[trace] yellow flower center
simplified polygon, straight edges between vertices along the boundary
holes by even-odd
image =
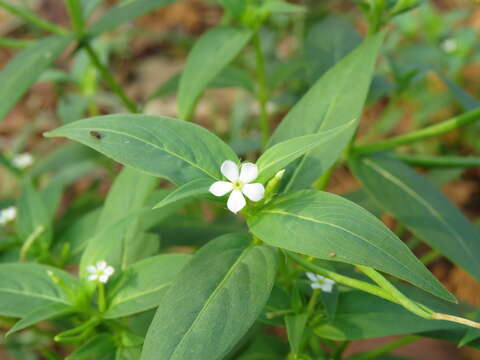
[[[233,185],[233,189],[236,190],[241,190],[243,188],[244,184],[242,181],[238,180],[232,183]]]

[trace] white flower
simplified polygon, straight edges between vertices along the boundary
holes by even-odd
[[[17,212],[16,206],[15,208],[13,205],[2,210],[0,210],[0,225],[4,226],[5,225],[9,222],[13,221],[16,218]]]
[[[458,43],[456,39],[451,38],[447,38],[449,39],[444,40],[441,44],[442,49],[447,53],[452,53],[456,51],[458,47]]]
[[[226,159],[220,167],[221,173],[231,182],[223,181],[217,181],[210,186],[209,191],[216,196],[223,196],[230,192],[231,192],[227,204],[228,209],[234,213],[238,212],[246,205],[246,201],[243,195],[255,202],[261,200],[264,196],[265,190],[263,185],[259,183],[250,183],[258,177],[258,170],[256,165],[249,162],[243,163],[240,170],[235,162]]]
[[[31,154],[27,153],[23,153],[15,156],[12,160],[14,166],[19,169],[24,169],[32,165],[33,163],[33,157]]]
[[[336,282],[328,278],[326,278],[320,275],[309,272],[305,273],[311,282],[311,285],[312,289],[320,289],[326,292],[331,292],[334,284]]]
[[[95,266],[91,265],[87,267],[87,272],[89,273],[88,280],[93,281],[98,281],[102,283],[106,283],[111,275],[113,275],[114,271],[114,267],[107,265],[106,261],[98,261]]]

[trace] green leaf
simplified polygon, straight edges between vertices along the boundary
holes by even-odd
[[[269,147],[286,140],[301,136],[309,135],[334,128],[347,123],[353,119],[358,119],[367,96],[373,73],[376,58],[383,39],[383,32],[365,40],[362,44],[323,75],[307,93],[294,107],[281,122],[271,139]],[[346,137],[328,147],[313,151],[303,157],[300,163],[293,171],[287,190],[293,190],[308,187],[330,167],[332,163],[344,150],[351,138]],[[325,157],[326,152],[331,156]]]
[[[249,92],[254,93],[254,85],[248,74],[240,68],[232,65],[226,67],[208,84],[208,88],[222,88],[239,87],[244,89]],[[149,97],[149,101],[156,98],[173,94],[177,92],[180,82],[181,72],[179,72],[160,85],[158,89]]]
[[[231,148],[209,131],[197,125],[165,117],[138,115],[111,115],[91,118],[74,122],[44,134],[48,137],[63,136],[83,143],[121,163],[151,174],[165,178],[179,185],[201,178],[216,180],[221,180],[220,167],[223,162],[228,159],[238,162],[239,160]]]
[[[112,289],[113,295],[110,301],[110,305],[105,317],[110,318],[116,318],[131,315],[157,307],[160,303],[162,298],[178,273],[191,258],[191,255],[185,254],[167,254],[160,255],[143,260],[131,266],[118,278],[119,290]]]
[[[285,322],[287,330],[288,339],[292,352],[296,355],[298,355],[301,349],[301,345],[305,328],[310,314],[306,313],[301,314],[291,315],[285,316]]]
[[[324,74],[328,70],[341,60],[353,50],[361,44],[361,38],[352,23],[344,18],[333,16],[329,17],[312,26],[306,37],[305,44],[305,62],[309,76],[314,81]]]
[[[125,0],[108,10],[90,29],[87,34],[91,37],[94,38],[106,31],[114,30],[121,25],[149,12],[158,8],[169,5],[175,2],[175,0]]]
[[[18,203],[18,214],[17,231],[22,240],[25,242],[34,234],[39,234],[35,240],[35,246],[40,245],[48,247],[50,243],[52,235],[51,230],[51,223],[53,216],[53,212],[49,211],[44,202],[40,193],[36,191],[32,184],[31,180],[27,178],[23,182],[21,196]]]
[[[171,360],[190,359],[193,353],[196,360],[209,360],[222,359],[247,331],[261,312],[269,297],[276,273],[278,259],[276,250],[267,246],[249,246],[250,238],[245,234],[229,234],[213,241],[201,249],[178,276],[163,298],[147,334],[142,356],[142,360],[158,359]]]
[[[239,28],[222,26],[211,29],[206,33],[201,36],[192,49],[187,59],[186,65],[182,73],[180,80],[178,95],[179,117],[182,119],[189,119],[194,109],[197,100],[201,94],[212,80],[238,55],[248,42],[253,34],[251,30]]]
[[[104,259],[117,270],[124,269],[138,259],[137,255],[144,246],[141,242],[139,223],[139,218],[145,211],[145,203],[148,197],[158,183],[158,179],[128,167],[125,167],[116,179],[109,192],[96,226],[96,234],[89,240],[81,261],[81,274],[85,275],[86,267]]]
[[[66,360],[71,360],[90,359],[92,358],[100,360],[111,360],[116,359],[114,355],[117,347],[115,342],[113,338],[110,334],[99,334],[78,348],[73,353],[66,357]]]
[[[356,265],[365,265],[385,272],[412,283],[420,288],[437,296],[452,301],[456,301],[454,297],[441,285],[412,253],[408,247],[378,219],[359,206],[339,196],[329,193],[310,190],[304,190],[278,198],[265,206],[247,220],[249,228],[256,236],[270,245],[318,258],[344,262]]]
[[[325,151],[332,147],[332,144],[338,144],[338,141],[344,138],[350,138],[354,133],[358,121],[354,119],[347,123],[331,130],[322,131],[313,135],[302,136],[281,142],[269,148],[261,155],[256,164],[259,169],[258,182],[265,182],[273,176],[280,170],[284,168],[293,161],[312,150],[325,152],[323,158],[326,159],[329,154]],[[331,159],[332,163],[337,159]]]
[[[306,11],[306,8],[303,6],[296,5],[280,0],[268,0],[260,6],[260,12],[271,13],[302,13]]]
[[[375,199],[385,210],[393,215],[416,235],[445,256],[462,267],[473,276],[480,280],[480,260],[476,254],[480,254],[479,232],[453,204],[438,190],[425,179],[400,161],[379,154],[378,156],[355,158],[350,161],[350,166],[356,177],[360,180],[371,197]]]
[[[373,338],[394,335],[420,333],[431,331],[453,329],[465,329],[466,327],[462,325],[443,321],[423,319],[409,312],[399,305],[364,292],[355,290],[342,293],[340,296],[336,315],[334,320],[328,323],[324,323],[315,329],[315,333],[319,336],[328,339],[341,341]]]
[[[165,206],[169,205],[181,200],[187,199],[192,197],[204,195],[209,193],[209,188],[212,184],[212,181],[205,179],[197,179],[185,184],[181,186],[171,193],[165,197],[162,201],[155,205],[154,209],[158,209]]]
[[[4,68],[0,73],[0,84],[3,84],[0,88],[0,122],[10,110],[45,70],[49,67],[68,45],[72,39],[70,36],[51,36],[40,41],[18,53]]]
[[[0,264],[0,315],[14,317],[24,317],[30,314],[33,309],[37,309],[47,305],[56,304],[71,305],[70,301],[60,288],[50,279],[47,272],[51,271],[65,283],[74,286],[79,286],[78,280],[67,273],[52,267],[36,264]]]
[[[68,305],[61,303],[51,303],[44,306],[34,310],[28,314],[19,321],[6,333],[6,337],[13,333],[24,329],[39,322],[54,318],[65,315],[73,311],[72,307]]]

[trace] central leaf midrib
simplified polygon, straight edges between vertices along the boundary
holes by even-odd
[[[232,265],[228,271],[212,293],[207,299],[205,303],[188,329],[184,334],[180,340],[175,347],[175,350],[171,354],[169,358],[173,358],[173,357],[190,332],[191,332],[197,323],[205,312],[209,306],[214,300],[216,296],[223,287],[223,286],[229,279],[232,275],[236,268],[242,261],[248,253],[253,247],[249,247],[244,249],[242,253],[238,258]]]
[[[151,146],[161,151],[163,151],[173,156],[178,158],[193,167],[201,171],[206,174],[213,179],[218,180],[219,178],[212,174],[207,170],[198,166],[198,165],[192,162],[188,159],[184,157],[177,153],[171,151],[164,147],[161,147],[155,144],[133,135],[119,131],[111,130],[113,129],[108,129],[100,128],[96,127],[95,129],[101,131],[108,132],[119,135],[131,138]],[[79,130],[90,130],[90,128],[73,128]]]
[[[344,227],[334,224],[322,221],[312,218],[282,211],[278,210],[265,210],[261,212],[268,213],[279,214],[281,215],[295,217],[305,221],[309,221],[339,229],[356,237],[364,241],[368,244],[379,250],[383,253],[388,257],[394,260],[395,263],[399,265],[406,270],[407,274],[413,274],[417,278],[416,274],[411,272],[408,267],[403,264],[390,254],[383,249],[379,247],[375,244],[368,241],[367,239],[360,235],[352,232]],[[426,279],[422,277],[419,278],[423,280],[422,283],[425,283]]]

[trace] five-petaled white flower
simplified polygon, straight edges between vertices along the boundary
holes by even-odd
[[[0,225],[4,226],[5,225],[9,222],[13,221],[16,217],[17,213],[17,211],[16,207],[12,206],[11,206],[4,209],[0,210]]]
[[[89,273],[88,280],[93,281],[98,281],[102,283],[106,283],[111,275],[113,275],[114,271],[113,267],[108,265],[105,261],[98,261],[95,266],[91,265],[87,267],[87,272]]]
[[[320,275],[309,272],[305,273],[311,282],[311,285],[312,289],[320,289],[326,292],[331,292],[334,284],[336,282],[328,278],[326,278]]]
[[[258,177],[258,169],[255,164],[248,162],[242,164],[240,171],[236,163],[230,160],[225,160],[220,168],[221,172],[230,182],[226,181],[217,181],[210,186],[209,191],[216,196],[223,196],[230,192],[227,204],[228,209],[234,213],[238,212],[246,205],[246,201],[243,195],[255,202],[261,200],[264,196],[265,190],[263,185],[259,183],[250,183]]]
[[[15,167],[19,169],[24,169],[32,165],[34,160],[32,155],[28,153],[23,153],[15,156],[12,161]]]

